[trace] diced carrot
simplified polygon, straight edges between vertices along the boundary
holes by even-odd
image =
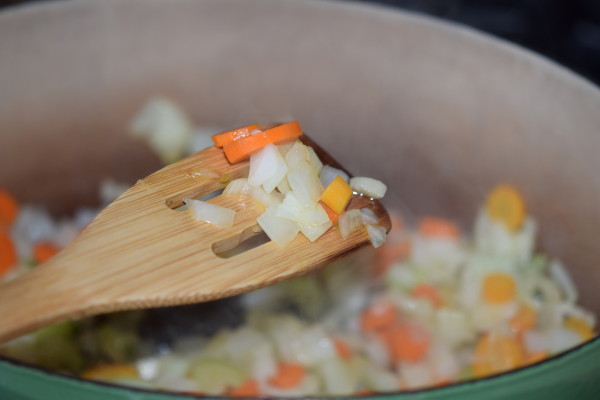
[[[14,198],[7,191],[0,190],[0,226],[10,227],[16,218],[19,209],[18,204]]]
[[[583,341],[588,341],[596,335],[595,334],[591,326],[585,321],[583,319],[571,316],[568,316],[563,323],[564,327],[573,331],[579,335]]]
[[[135,366],[127,364],[109,364],[105,365],[98,365],[87,370],[83,372],[81,376],[85,379],[96,380],[112,380],[122,378],[138,378],[139,376],[138,372]]]
[[[542,361],[549,357],[549,353],[544,351],[538,351],[540,352],[535,352],[528,355],[525,359],[524,363],[525,365],[529,365],[537,363]]]
[[[511,231],[515,231],[520,228],[525,218],[526,213],[525,208],[525,204],[521,195],[516,188],[508,185],[499,185],[490,192],[486,201],[486,210],[490,218],[503,224]]]
[[[476,377],[483,377],[520,367],[524,361],[524,355],[520,345],[516,339],[505,335],[494,333],[486,333],[480,340],[475,349],[473,365],[473,372]]]
[[[260,395],[258,383],[255,379],[249,379],[244,383],[228,392],[228,396],[233,397],[256,397]]]
[[[514,278],[508,274],[500,272],[488,274],[484,279],[482,285],[482,294],[485,301],[494,304],[499,304],[507,302],[513,299],[515,295],[516,287]]]
[[[415,362],[421,360],[426,354],[430,346],[431,339],[429,334],[425,329],[418,325],[410,323],[396,323],[390,328],[381,333],[381,337],[386,345],[393,360],[398,361],[402,361]]]
[[[60,251],[56,246],[48,242],[39,242],[35,244],[33,251],[35,260],[39,263],[43,263],[47,261]]]
[[[353,190],[344,179],[337,175],[330,184],[325,189],[322,193],[320,200],[338,214],[340,214],[344,211],[352,196]]]
[[[256,124],[250,125],[213,135],[212,139],[216,147],[222,147],[226,144],[233,141],[250,135],[253,131],[262,129]]]
[[[430,284],[420,284],[411,289],[411,297],[430,301],[433,306],[437,308],[442,307],[444,303],[439,293],[438,289],[434,286]]]
[[[4,276],[17,262],[17,256],[14,244],[11,238],[7,232],[0,231],[0,278]]]
[[[377,393],[371,390],[362,390],[353,394],[352,396],[357,396],[355,397],[364,396],[371,396],[376,394]]]
[[[339,217],[339,215],[324,203],[321,201],[319,202],[323,208],[326,212],[328,216],[330,221],[334,224],[336,223]]]
[[[400,242],[395,242],[388,241],[375,250],[375,267],[373,273],[375,277],[383,276],[395,262],[405,260],[410,255],[411,249],[411,243],[407,240]]]
[[[418,229],[420,233],[424,236],[428,237],[451,238],[459,238],[460,232],[456,224],[449,220],[441,218],[435,217],[423,217],[420,222]]]
[[[391,302],[376,302],[368,308],[363,311],[360,317],[361,328],[365,332],[379,331],[389,327],[397,321],[398,315],[396,308]]]
[[[301,383],[305,376],[306,372],[303,366],[299,364],[287,363],[280,363],[276,372],[275,375],[271,376],[268,381],[270,385],[283,389],[287,389],[295,387]]]
[[[535,310],[529,306],[525,305],[520,307],[516,314],[510,319],[509,324],[511,330],[515,333],[520,333],[529,330],[534,329],[536,325],[537,320],[537,316]]]
[[[246,159],[266,146],[270,144],[279,144],[287,141],[296,139],[302,135],[302,130],[298,122],[293,122],[284,124],[262,131],[259,133],[243,137],[224,144],[223,149],[227,158],[230,163],[236,163]]]
[[[333,341],[336,351],[341,358],[345,360],[349,360],[352,356],[352,351],[348,345],[343,341],[341,339],[335,338],[334,337]]]

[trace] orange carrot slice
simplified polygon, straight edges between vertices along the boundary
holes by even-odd
[[[293,122],[284,124],[262,131],[259,133],[240,138],[224,144],[223,149],[227,158],[230,163],[236,163],[244,160],[248,158],[253,154],[270,144],[278,144],[298,138],[303,134],[299,123],[295,121]]]
[[[432,238],[436,237],[443,238],[458,238],[460,234],[457,225],[453,222],[449,220],[441,218],[433,217],[425,217],[421,219],[418,227],[419,231],[423,236]]]
[[[277,370],[275,374],[269,378],[268,382],[273,386],[283,389],[287,389],[295,387],[299,385],[302,381],[306,373],[304,368],[301,364],[285,363],[280,363]]]
[[[585,321],[583,319],[571,316],[568,316],[563,323],[564,327],[573,331],[579,335],[583,341],[587,341],[594,337],[595,334],[591,326]]]
[[[256,124],[250,125],[213,135],[212,139],[216,147],[222,147],[226,144],[233,141],[250,135],[253,131],[262,129]]]
[[[483,281],[482,286],[482,294],[485,301],[494,304],[499,304],[507,302],[514,298],[516,290],[516,284],[514,279],[511,275],[500,272],[488,274]]]
[[[396,308],[392,303],[386,302],[378,302],[363,311],[360,317],[361,328],[365,332],[379,331],[389,327],[396,322],[398,317]]]
[[[4,276],[17,262],[17,256],[16,252],[15,247],[11,238],[6,232],[0,231],[0,278]]]
[[[35,260],[39,263],[43,263],[47,261],[59,252],[59,248],[52,244],[48,242],[39,242],[35,244],[33,251]]]
[[[442,307],[444,303],[440,295],[438,290],[435,286],[428,284],[421,284],[414,287],[411,291],[411,297],[421,299],[428,300],[434,307],[438,308]]]
[[[255,379],[250,379],[227,393],[231,397],[256,397],[260,395],[258,383]]]
[[[8,227],[13,223],[16,218],[19,209],[18,205],[16,201],[8,192],[0,190],[0,226]]]

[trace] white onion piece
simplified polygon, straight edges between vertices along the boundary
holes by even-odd
[[[277,146],[282,156],[285,157],[288,152],[294,145],[297,141],[289,141],[291,142],[287,142],[277,145]]]
[[[323,186],[326,187],[334,180],[336,176],[340,176],[344,181],[349,182],[349,176],[343,171],[339,169],[326,165],[321,168],[320,174],[320,180]]]
[[[285,197],[280,207],[276,208],[276,216],[278,217],[287,219],[295,222],[299,222],[302,218],[302,215],[306,208],[304,206],[298,199],[294,192],[288,192]]]
[[[275,205],[268,208],[266,212],[261,215],[257,220],[258,223],[263,230],[268,236],[269,238],[281,247],[285,246],[295,238],[299,231],[298,225],[295,222],[282,218],[276,216],[276,210],[279,205]]]
[[[552,278],[560,288],[564,296],[566,302],[573,304],[577,302],[578,293],[574,283],[573,283],[572,279],[562,263],[557,260],[553,260],[550,264],[549,269],[549,273]]]
[[[279,151],[275,145],[269,144],[259,151],[250,157],[250,167],[248,179],[249,184],[256,187],[262,185],[270,179],[274,177],[281,167],[281,164],[285,163]]]
[[[383,197],[385,195],[387,188],[385,184],[375,179],[366,177],[354,177],[350,179],[350,185],[352,189],[359,193],[366,195],[374,199],[378,199]]]
[[[170,163],[175,161],[183,156],[187,144],[193,131],[193,126],[190,120],[176,104],[169,100],[162,98],[157,98],[149,101],[136,116],[133,121],[130,128],[131,132],[136,136],[146,139],[151,148],[158,154],[164,163]]]
[[[252,188],[248,182],[248,178],[240,178],[231,181],[224,189],[223,194],[237,194],[246,196],[250,196]]]
[[[266,181],[262,185],[266,193],[270,193],[278,186],[280,182],[284,182],[289,169],[284,160],[283,157],[279,156],[276,163],[275,170],[271,178]]]
[[[362,216],[360,210],[354,209],[346,212],[339,217],[338,222],[339,230],[341,235],[345,239],[353,232],[359,228],[363,225],[363,221]]]
[[[221,228],[227,228],[233,226],[233,223],[236,213],[235,211],[230,209],[206,202],[200,200],[188,199],[184,199],[184,201],[193,211],[196,219],[206,222]]]
[[[224,190],[222,194],[234,194],[251,197],[254,200],[262,205],[266,208],[276,204],[280,204],[283,198],[281,194],[276,192],[268,193],[261,187],[254,187],[249,184],[247,178],[239,178],[230,182]]]
[[[304,144],[297,140],[287,153],[285,157],[285,161],[289,168],[294,168],[299,164],[304,161],[309,163],[309,153],[308,148]]]
[[[378,220],[375,214],[371,209],[367,208],[362,208],[364,209],[360,209],[361,214],[364,224],[371,225],[378,224]]]
[[[321,183],[313,168],[306,161],[302,161],[295,166],[288,174],[288,182],[293,191],[300,201],[308,208],[318,201],[323,190]]]
[[[278,191],[283,194],[287,194],[287,193],[292,191],[292,190],[287,179],[282,179],[277,186]]]
[[[325,233],[332,225],[326,212],[322,206],[317,203],[312,209],[304,211],[301,216],[301,220],[298,222],[300,230],[311,242],[313,242]]]
[[[368,363],[363,366],[364,379],[368,389],[378,392],[391,392],[398,391],[400,387],[399,378],[393,373],[386,368],[379,368],[372,364]]]
[[[370,241],[374,248],[378,248],[385,242],[386,236],[386,229],[381,226],[371,225],[367,225],[367,230],[369,235]]]
[[[307,146],[308,154],[308,160],[309,164],[311,164],[317,173],[317,174],[320,173],[323,167],[323,163],[321,161],[313,148],[309,146]]]

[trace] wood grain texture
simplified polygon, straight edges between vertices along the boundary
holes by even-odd
[[[220,149],[212,147],[166,167],[138,182],[99,214],[77,239],[52,259],[25,276],[0,286],[0,343],[46,325],[69,319],[120,310],[166,306],[206,301],[235,295],[287,279],[324,265],[368,243],[367,230],[357,230],[344,241],[335,226],[313,244],[301,235],[283,249],[269,242],[227,259],[217,257],[212,244],[239,240],[240,236],[248,237],[260,232],[256,219],[265,209],[247,197],[235,195],[221,195],[209,201],[237,211],[233,228],[222,229],[194,219],[190,210],[178,211],[172,209],[182,203],[184,197],[201,197],[224,187],[227,181],[248,175],[248,162],[230,165]],[[370,207],[375,211],[383,225],[390,229],[389,217],[379,202],[354,195],[350,208]],[[327,164],[339,166],[331,157],[318,149],[321,159]],[[207,177],[207,169],[224,178]],[[315,143],[307,139],[316,149]]]

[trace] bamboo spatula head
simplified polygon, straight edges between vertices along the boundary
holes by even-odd
[[[22,277],[0,286],[0,343],[46,325],[69,319],[120,310],[168,306],[213,300],[242,293],[300,275],[338,259],[368,243],[369,239],[366,229],[359,229],[343,240],[335,226],[313,243],[300,234],[287,246],[281,247],[270,241],[228,258],[219,255],[262,232],[255,219],[264,212],[263,206],[245,197],[234,195],[220,195],[208,201],[237,211],[233,227],[222,229],[194,219],[190,211],[177,211],[185,198],[200,198],[224,188],[229,180],[248,176],[249,162],[230,164],[225,158],[221,149],[211,147],[164,168],[139,181],[100,213],[75,241],[49,261]],[[391,224],[388,214],[378,201],[354,195],[348,208],[371,208],[383,226],[389,231]],[[324,164],[343,169],[333,158],[307,137],[303,137],[304,142],[313,147]]]

